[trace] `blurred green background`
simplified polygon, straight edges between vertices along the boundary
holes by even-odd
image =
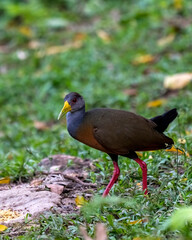
[[[72,91],[78,92],[84,96],[87,109],[98,107],[108,107],[129,110],[149,118],[162,113],[167,110],[176,107],[180,115],[179,119],[173,122],[168,130],[168,135],[173,138],[177,146],[192,154],[192,129],[191,125],[192,119],[191,109],[192,97],[192,83],[187,84],[184,88],[176,90],[168,90],[164,88],[164,80],[166,76],[182,73],[191,72],[192,46],[192,2],[183,0],[136,0],[119,1],[111,0],[81,0],[8,0],[0,2],[0,130],[0,177],[9,176],[14,180],[20,179],[27,180],[39,168],[38,164],[41,159],[52,154],[64,153],[92,159],[105,158],[96,165],[101,171],[102,178],[101,182],[105,181],[105,173],[111,174],[112,167],[105,154],[87,147],[70,138],[66,130],[65,119],[58,123],[57,118],[63,104],[63,99],[66,94]],[[173,170],[175,158],[174,153],[160,152],[152,153],[155,159],[153,163],[149,159],[149,154],[144,154],[144,159],[149,161],[149,179],[160,182],[158,168],[172,159],[173,163],[166,174],[161,176],[167,183],[171,181],[169,176]],[[182,177],[186,177],[191,182],[191,169],[190,162],[179,156],[179,164],[184,168]],[[122,158],[121,165],[125,170],[122,179],[133,170],[138,171],[138,166]],[[190,188],[185,185],[180,187],[186,196],[190,192]],[[149,101],[160,99],[160,103],[150,105]],[[122,185],[120,191],[116,187],[116,192],[126,190],[126,186]],[[93,182],[98,174],[90,173]],[[186,204],[191,201],[186,197]],[[165,189],[164,198],[168,194]]]

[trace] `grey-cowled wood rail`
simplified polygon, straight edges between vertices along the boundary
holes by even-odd
[[[169,123],[173,121],[178,114],[176,109],[173,109],[163,114],[150,119],[147,119],[134,113],[126,111],[106,108],[101,108],[93,109],[89,111],[85,111],[85,103],[83,97],[79,94],[75,92],[72,92],[64,97],[64,105],[58,117],[59,120],[66,113],[67,123],[67,128],[70,135],[77,140],[91,147],[106,153],[111,157],[114,167],[113,175],[102,196],[107,196],[114,183],[117,181],[120,174],[120,170],[118,166],[118,155],[130,158],[136,161],[140,166],[142,170],[143,184],[143,188],[144,194],[147,194],[147,164],[137,156],[136,151],[146,151],[170,148],[173,143],[172,139],[163,134],[164,130],[168,127]]]

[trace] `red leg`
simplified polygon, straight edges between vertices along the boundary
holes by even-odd
[[[145,196],[147,193],[147,164],[145,162],[138,158],[137,158],[135,159],[134,159],[140,166],[142,170],[143,184],[143,189]]]
[[[103,197],[106,197],[108,194],[110,190],[116,181],[117,181],[120,174],[120,169],[119,169],[117,161],[113,161],[114,169],[113,175],[110,181],[103,194]]]

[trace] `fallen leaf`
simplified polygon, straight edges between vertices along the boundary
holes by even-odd
[[[97,35],[101,40],[102,38],[103,42],[108,43],[112,40],[111,39],[108,33],[102,30],[98,30],[100,31],[97,31]]]
[[[45,122],[43,122],[35,120],[34,123],[34,127],[39,130],[45,130],[49,129],[49,127],[47,123]]]
[[[143,55],[137,56],[135,57],[132,63],[135,65],[144,64],[154,62],[155,58],[156,57],[150,54],[145,54],[147,55]]]
[[[138,90],[135,88],[131,88],[123,90],[123,92],[125,95],[132,96],[136,96],[138,94]]]
[[[11,177],[5,177],[0,179],[0,184],[10,184],[11,179],[9,178]]]
[[[188,180],[188,178],[183,178],[179,180],[182,182],[184,182]]]
[[[8,227],[4,225],[0,225],[0,232],[5,231]]]
[[[20,28],[18,29],[21,34],[27,37],[32,37],[33,33],[30,27],[26,26],[20,26],[22,27],[18,27]]]
[[[192,129],[187,130],[185,131],[187,135],[191,135],[192,133]]]
[[[42,44],[38,41],[37,40],[33,40],[28,43],[28,47],[31,49],[35,49],[40,48]]]
[[[49,184],[45,185],[49,188],[50,188],[51,192],[57,193],[57,194],[61,195],[64,189],[64,186],[56,184]]]
[[[83,33],[77,33],[75,36],[74,40],[77,41],[81,41],[86,39],[87,38],[87,34]]]
[[[135,220],[131,220],[129,223],[130,225],[134,225],[140,223],[148,222],[148,219],[144,218],[144,219]]]
[[[31,181],[30,184],[30,185],[35,187],[41,185],[43,181],[43,179],[35,179]]]
[[[149,108],[162,106],[166,101],[166,99],[162,98],[158,99],[157,99],[153,101],[151,101],[147,103],[147,107],[149,107]]]
[[[167,45],[172,42],[175,38],[175,34],[170,34],[166,36],[162,38],[161,38],[157,41],[157,45],[160,47],[166,46]]]
[[[178,10],[182,9],[183,7],[183,0],[174,0],[174,8]]]
[[[81,40],[77,40],[71,43],[68,43],[64,45],[58,46],[53,46],[49,47],[43,51],[39,51],[37,54],[38,57],[40,57],[52,55],[65,52],[72,49],[77,49],[81,47],[82,46],[82,42],[84,41]]]
[[[142,183],[140,182],[135,185],[139,188],[137,189],[140,189],[141,191],[142,187]]]
[[[80,196],[78,194],[75,200],[75,204],[76,202],[77,207],[79,207],[79,208],[86,204],[87,202],[83,196]]]
[[[164,82],[164,87],[167,89],[175,90],[177,89],[181,89],[183,88],[191,82],[192,78],[192,73],[179,73],[177,74],[165,77]]]

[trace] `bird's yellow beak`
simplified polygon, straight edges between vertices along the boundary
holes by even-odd
[[[58,116],[58,120],[62,118],[66,113],[72,110],[72,109],[69,103],[67,102],[69,101],[65,101],[64,104],[64,105]]]

